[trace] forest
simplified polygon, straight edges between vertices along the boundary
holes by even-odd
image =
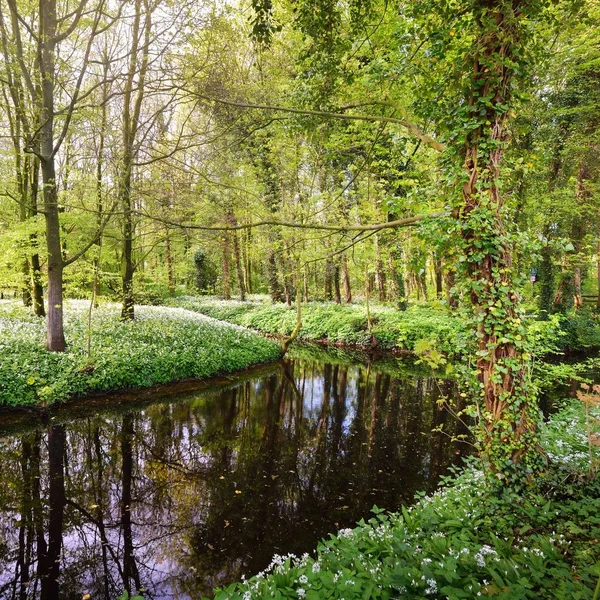
[[[5,466],[0,474],[0,599],[261,598],[411,598],[600,599],[600,193],[600,1],[590,0],[0,0],[0,455]]]

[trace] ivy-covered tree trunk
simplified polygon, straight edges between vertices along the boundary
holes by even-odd
[[[461,202],[455,213],[460,225],[464,255],[464,274],[472,309],[477,338],[476,391],[479,395],[482,431],[482,452],[498,479],[521,481],[524,473],[533,469],[537,462],[536,415],[536,398],[528,380],[524,332],[519,309],[520,298],[513,282],[511,241],[506,229],[500,183],[503,154],[508,137],[507,128],[515,75],[513,70],[521,62],[524,42],[521,21],[526,15],[522,11],[530,7],[527,3],[508,1],[497,3],[477,0],[472,7],[476,36],[473,49],[467,112],[472,123],[462,123],[462,129],[467,131],[461,154],[464,177]]]

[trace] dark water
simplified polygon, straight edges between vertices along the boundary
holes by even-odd
[[[293,359],[251,373],[211,389],[152,399],[142,394],[64,409],[45,419],[31,416],[24,422],[0,417],[0,598],[80,598],[84,595],[113,600],[125,589],[142,589],[148,598],[197,598],[214,587],[262,570],[276,553],[302,553],[313,549],[319,539],[368,515],[374,504],[390,510],[411,502],[416,491],[434,489],[440,476],[464,449],[445,434],[431,434],[432,428],[443,424],[449,433],[457,432],[454,420],[436,402],[443,396],[454,397],[452,385],[397,359],[370,360],[315,350],[297,350]]]

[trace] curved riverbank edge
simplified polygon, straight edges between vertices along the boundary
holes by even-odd
[[[364,304],[337,304],[330,302],[307,302],[302,306],[302,326],[297,339],[340,348],[390,352],[400,355],[416,353],[434,364],[443,358],[453,360],[467,353],[472,342],[467,331],[465,322],[456,311],[451,313],[446,306],[438,302],[427,304],[412,304],[402,312],[391,306],[373,305],[368,312]],[[282,303],[274,304],[264,297],[247,301],[227,300],[204,296],[181,296],[167,300],[167,305],[184,308],[216,319],[246,327],[280,340],[290,335],[296,326],[296,308]],[[600,314],[584,310],[565,315],[555,314],[544,320],[532,313],[525,316],[532,353],[539,358],[555,355],[581,357],[600,348]]]
[[[489,488],[478,461],[473,459],[460,474],[446,479],[443,488],[429,497],[421,496],[415,505],[398,513],[386,513],[374,507],[373,519],[360,522],[355,528],[342,530],[321,542],[313,556],[275,556],[267,569],[248,580],[215,591],[214,600],[304,599],[309,600],[333,598],[349,600],[402,598],[408,600],[428,598],[467,599],[490,596],[501,599],[591,598],[600,576],[600,546],[596,543],[600,532],[600,480],[589,475],[590,460],[600,459],[598,448],[589,456],[585,431],[585,412],[580,402],[572,401],[542,428],[542,443],[549,459],[546,473],[524,494],[501,494]]]
[[[324,345],[350,349],[382,351],[400,354],[411,354],[417,351],[427,352],[431,347],[455,357],[463,346],[464,332],[462,322],[442,308],[424,305],[411,305],[405,312],[386,306],[372,306],[368,320],[366,306],[358,304],[346,304],[340,305],[329,302],[310,302],[302,306],[302,326],[297,339]],[[183,308],[220,320],[242,326],[279,339],[289,336],[296,326],[296,309],[285,304],[273,304],[267,301],[251,301],[223,300],[207,297],[182,296],[170,299],[167,305]]]
[[[91,395],[124,390],[141,390],[160,385],[189,380],[202,380],[238,372],[249,367],[274,362],[282,355],[278,344],[248,329],[219,321],[181,308],[136,306],[136,320],[129,322],[120,321],[119,306],[107,305],[93,311],[88,323],[88,302],[66,302],[66,318],[67,352],[50,354],[44,347],[45,321],[35,317],[15,303],[0,305],[0,407],[47,406]]]
[[[30,431],[51,421],[54,424],[67,424],[89,416],[91,411],[96,415],[110,415],[143,409],[152,404],[166,402],[185,402],[201,393],[208,394],[216,394],[237,387],[245,382],[272,375],[284,367],[283,362],[278,360],[264,364],[253,365],[231,374],[219,375],[205,379],[196,379],[192,378],[143,388],[105,392],[93,392],[66,402],[58,403],[46,407],[34,406],[0,407],[0,436]]]

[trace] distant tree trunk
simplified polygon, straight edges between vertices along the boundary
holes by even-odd
[[[171,243],[170,236],[168,228],[165,233],[165,259],[167,270],[167,274],[168,290],[170,295],[174,295],[175,291],[175,281],[173,265]]]
[[[574,306],[577,310],[583,306],[582,289],[582,275],[584,244],[584,238],[586,231],[586,214],[576,215],[573,222],[571,232],[571,239],[575,248],[575,263],[572,268],[574,298],[573,299]],[[590,167],[585,157],[578,170],[576,189],[576,201],[577,205],[583,212],[591,196],[591,191],[589,187],[590,173]]]
[[[325,300],[330,301],[333,299],[333,273],[334,269],[333,262],[329,259],[325,261],[324,270],[324,294]]]
[[[555,285],[554,265],[553,264],[551,247],[546,243],[541,250],[541,260],[540,267],[538,271],[538,276],[540,289],[538,301],[538,305],[541,318],[546,321],[553,308],[554,291]]]
[[[398,310],[403,311],[407,310],[407,295],[408,297],[405,280],[402,251],[400,244],[396,244],[390,254],[390,269],[394,283],[395,297],[395,303]]]
[[[103,58],[103,69],[104,83],[102,87],[101,116],[100,129],[98,138],[98,142],[96,166],[96,221],[98,229],[100,232],[104,209],[103,185],[104,151],[106,139],[108,103],[108,82],[109,59],[107,55],[107,50],[105,47]],[[95,245],[97,251],[93,261],[94,275],[93,291],[94,307],[98,308],[98,300],[100,293],[100,258],[102,247],[102,234],[101,232]]]
[[[285,299],[281,285],[278,276],[275,252],[270,246],[267,251],[267,257],[266,266],[269,291],[271,298],[273,302],[283,302]]]
[[[598,287],[598,292],[596,306],[597,310],[600,310],[600,237],[597,242],[597,262],[596,266]]]
[[[45,317],[46,313],[44,305],[44,300],[40,260],[38,252],[36,250],[31,257],[32,296],[34,313],[40,317]],[[39,157],[35,156],[32,159],[32,165],[30,173],[31,181],[29,188],[30,192],[30,212],[31,216],[37,216],[38,211],[39,174],[40,168],[40,162]],[[34,232],[30,237],[32,248],[38,248],[38,237]]]
[[[224,232],[223,236],[221,239],[222,261],[222,268],[223,286],[222,297],[227,300],[231,299],[230,265],[229,232]]]
[[[445,272],[444,279],[445,277],[446,300],[449,308],[454,309],[458,308],[458,302],[453,290],[456,283],[456,272],[452,267],[448,267]]]
[[[348,262],[346,254],[344,253],[341,260],[342,262],[342,275],[344,295],[344,301],[348,304],[352,302],[352,295],[350,277],[349,273]]]
[[[376,260],[376,271],[375,275],[376,283],[379,295],[379,301],[383,303],[386,299],[386,284],[385,277],[384,268],[379,241],[379,236],[376,235],[374,239],[375,239]]]
[[[244,262],[244,272],[245,288],[248,294],[253,294],[252,277],[252,264],[250,252],[251,244],[251,228],[248,228],[244,239],[245,243]]]
[[[304,268],[303,281],[303,300],[306,304],[309,300],[309,286],[308,282],[309,274],[306,267]]]
[[[337,304],[341,304],[341,300],[340,277],[340,266],[338,262],[335,262],[333,272],[333,277],[334,291],[335,301]]]
[[[238,289],[240,300],[245,302],[246,296],[246,291],[244,279],[244,273],[240,248],[237,231],[233,231],[231,232],[233,239],[233,253],[236,270]],[[236,226],[238,223],[234,213],[231,209],[228,213],[228,223],[232,226]]]
[[[426,301],[428,300],[427,287],[427,281],[426,272],[424,268],[418,275],[416,275],[417,279],[417,283],[421,290],[422,295],[424,300]]]
[[[442,263],[441,259],[434,255],[433,262],[435,278],[436,296],[438,300],[441,300],[443,296],[443,274]]]

